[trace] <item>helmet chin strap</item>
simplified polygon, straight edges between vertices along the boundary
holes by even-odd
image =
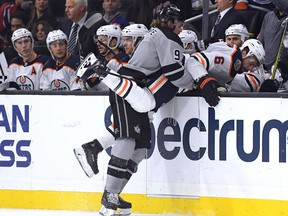
[[[116,57],[116,55],[110,47],[101,41],[99,40],[96,41],[99,43],[107,49],[107,52],[102,56],[105,56],[109,54],[110,53],[111,53],[115,56],[113,57]]]

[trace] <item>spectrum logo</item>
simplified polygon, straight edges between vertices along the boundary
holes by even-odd
[[[270,149],[271,145],[270,140],[270,134],[271,130],[277,130],[279,139],[273,140],[273,148],[279,148],[279,162],[284,163],[286,162],[286,136],[288,128],[288,121],[282,122],[276,119],[272,119],[266,122],[259,120],[253,120],[253,136],[249,139],[249,143],[244,143],[244,137],[248,135],[247,124],[245,129],[245,121],[242,119],[232,119],[225,122],[221,125],[219,123],[219,119],[215,118],[215,108],[208,108],[208,125],[205,125],[201,119],[197,118],[191,118],[186,121],[184,125],[179,125],[176,119],[170,118],[163,118],[156,129],[153,123],[151,123],[152,144],[152,148],[148,150],[148,159],[157,148],[162,157],[167,160],[172,160],[176,158],[182,147],[188,159],[195,161],[201,160],[206,153],[210,161],[216,160],[223,161],[227,161],[227,137],[229,134],[233,134],[235,138],[232,144],[237,152],[238,158],[244,162],[252,162],[261,157],[262,162],[270,162]],[[191,139],[190,134],[192,130],[202,136],[207,137],[207,143],[203,143],[203,139],[200,143],[193,143],[195,139]],[[111,124],[111,109],[110,107],[106,110],[105,121],[106,127]],[[245,150],[244,146],[249,146],[249,151]],[[198,149],[192,148],[190,146],[198,146]],[[216,158],[216,153],[219,154]]]

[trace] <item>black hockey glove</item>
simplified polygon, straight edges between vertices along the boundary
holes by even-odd
[[[285,83],[288,79],[288,62],[279,61],[278,64],[278,68],[281,74],[282,80],[283,78],[283,83]]]
[[[266,79],[261,85],[259,91],[260,92],[276,92],[278,91],[279,83],[276,79]]]
[[[220,86],[219,85],[216,80],[208,75],[206,75],[197,80],[195,84],[197,89],[200,90],[202,97],[204,97],[205,101],[211,106],[215,106],[219,103],[220,97],[219,98],[219,93],[216,89]]]
[[[13,81],[9,81],[11,82],[1,83],[0,86],[0,92],[6,90],[6,89],[10,89],[13,88],[17,90],[21,90],[20,86],[15,82]]]
[[[105,70],[107,70],[106,67],[102,61],[98,59],[97,58],[93,53],[91,53],[87,55],[83,61],[79,66],[77,69],[77,75],[81,80],[85,82],[91,75],[96,73],[97,75],[102,77],[106,76],[108,72]]]
[[[96,74],[100,77],[104,77],[108,74],[109,70],[104,64],[104,63],[100,61],[96,61],[91,67]]]

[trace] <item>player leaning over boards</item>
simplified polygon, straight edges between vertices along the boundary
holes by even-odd
[[[103,205],[101,211],[103,215],[113,215],[119,203],[119,194],[123,188],[123,182],[125,185],[125,174],[120,171],[126,168],[130,168],[133,173],[138,164],[129,164],[129,160],[121,160],[123,156],[126,158],[132,158],[134,149],[139,150],[137,157],[144,159],[146,150],[150,145],[151,138],[150,135],[150,127],[147,112],[153,108],[157,109],[162,104],[167,102],[175,96],[176,92],[163,92],[162,97],[156,95],[162,91],[153,91],[156,103],[157,104],[147,109],[141,113],[137,112],[129,104],[132,100],[124,96],[130,94],[137,86],[136,82],[140,82],[148,88],[151,84],[151,76],[154,83],[158,81],[153,78],[160,74],[162,85],[171,84],[179,85],[183,82],[184,68],[182,64],[183,56],[183,50],[182,43],[177,33],[172,30],[181,29],[182,21],[179,19],[180,13],[179,9],[173,5],[168,5],[161,10],[158,18],[160,26],[154,28],[147,34],[139,45],[131,59],[128,63],[120,68],[115,76],[110,74],[116,72],[110,71],[108,76],[100,64],[93,65],[98,74],[105,77],[103,81],[107,84],[104,80],[110,77],[120,78],[118,75],[135,79],[122,79],[118,80],[117,85],[124,90],[119,92],[116,98],[129,108],[128,112],[122,113],[126,118],[118,120],[118,114],[113,111],[113,103],[111,103],[113,113],[115,126],[115,130],[120,131],[116,136],[116,142],[113,147],[117,152],[118,156],[113,155],[113,149],[111,159],[109,163],[107,180],[106,185],[106,190],[103,195],[102,203]],[[208,89],[216,89],[216,86],[213,86],[215,80],[203,75],[199,80],[199,88]],[[211,95],[217,101],[214,105],[218,104],[218,94],[211,91]],[[133,124],[136,123],[139,129],[135,131]],[[108,87],[116,92],[118,90],[110,86]],[[124,80],[128,85],[122,85]],[[126,120],[131,121],[127,126]],[[119,96],[122,91],[124,95]],[[165,77],[161,77],[164,73]]]

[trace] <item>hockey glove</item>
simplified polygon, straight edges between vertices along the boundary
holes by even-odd
[[[86,81],[91,75],[96,73],[98,76],[102,76],[103,77],[107,75],[107,73],[105,65],[92,53],[88,54],[81,64],[77,69],[77,75],[81,80]]]
[[[94,63],[91,67],[96,74],[100,77],[104,77],[108,74],[109,70],[103,63],[104,62],[98,61]]]
[[[278,69],[280,70],[281,76],[283,80],[283,84],[284,83],[288,80],[288,62],[279,61],[278,64]]]
[[[259,91],[260,92],[276,92],[278,91],[279,83],[276,79],[266,79],[261,85]]]
[[[219,103],[220,97],[219,98],[219,93],[216,89],[220,86],[219,85],[216,80],[208,75],[206,75],[202,77],[197,81],[196,82],[196,86],[198,90],[200,90],[202,97],[204,97],[205,101],[211,106],[215,106]]]
[[[0,92],[5,90],[10,89],[12,88],[17,90],[21,90],[20,86],[15,82],[13,81],[9,81],[11,82],[1,83],[0,86]]]

